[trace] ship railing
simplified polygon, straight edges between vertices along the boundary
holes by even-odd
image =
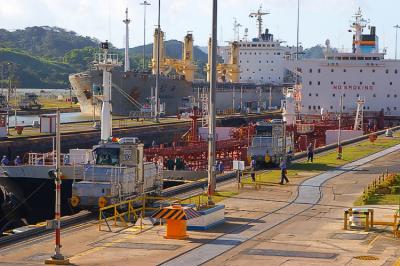
[[[119,65],[118,56],[118,54],[99,53],[98,53],[96,53],[95,56],[95,62],[97,63],[104,64],[104,63],[108,64]]]
[[[28,156],[28,165],[55,165],[56,163],[56,154],[53,152],[50,152],[46,153],[29,153]],[[69,164],[69,155],[67,154],[60,154],[60,157],[61,165],[64,165]]]

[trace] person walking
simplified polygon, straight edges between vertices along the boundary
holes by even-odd
[[[256,161],[254,157],[253,157],[251,161],[251,178],[254,183],[256,181],[255,178],[255,177]]]
[[[312,144],[313,143],[309,143],[308,147],[307,148],[307,162],[311,161],[312,162],[313,162],[314,152],[314,148]]]
[[[284,183],[285,180],[287,184],[288,182],[289,184],[289,181],[287,177],[287,163],[286,158],[282,158],[282,160],[280,164],[281,172],[281,179],[280,184],[283,185]]]
[[[223,174],[224,172],[224,165],[222,161],[219,161],[219,170],[220,174]]]

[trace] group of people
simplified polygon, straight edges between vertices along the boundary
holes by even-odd
[[[176,157],[175,160],[171,158],[167,158],[166,161],[165,168],[168,170],[185,170],[186,168],[185,162],[183,158],[181,157]]]
[[[6,155],[3,155],[3,156],[0,162],[1,166],[6,166],[10,165],[11,162],[10,161]],[[15,166],[21,165],[22,164],[22,160],[21,160],[20,156],[16,156],[16,157],[13,162]]]

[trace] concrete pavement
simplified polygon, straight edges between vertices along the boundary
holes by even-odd
[[[75,265],[155,265],[169,262],[170,265],[197,265],[201,263],[208,265],[307,265],[390,265],[400,254],[400,241],[394,238],[388,233],[353,231],[343,231],[343,209],[350,207],[365,186],[386,168],[400,172],[399,158],[400,151],[382,157],[375,155],[372,162],[361,161],[365,164],[355,170],[360,165],[356,164],[349,169],[345,168],[324,180],[324,174],[319,176],[317,185],[324,183],[322,190],[323,194],[321,201],[314,205],[313,197],[305,197],[319,191],[319,187],[311,184],[302,188],[304,197],[297,198],[298,185],[301,179],[294,179],[290,185],[264,187],[260,190],[243,189],[239,195],[225,200],[227,223],[211,231],[203,232],[190,232],[189,240],[167,240],[163,238],[165,227],[152,227],[141,233],[138,228],[131,228],[117,232],[98,232],[95,224],[82,225],[74,230],[63,230],[63,252]],[[0,250],[0,265],[40,265],[51,255],[53,248],[52,237],[45,237]],[[391,213],[393,206],[379,209],[380,214]],[[221,190],[233,190],[235,185],[231,185]],[[365,258],[374,258],[378,260],[364,261]]]

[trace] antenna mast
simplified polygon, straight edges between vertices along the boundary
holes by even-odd
[[[262,17],[271,13],[267,12],[263,12],[262,10],[262,6],[261,4],[257,12],[253,12],[249,14],[249,17],[252,18],[256,18],[257,22],[258,32],[258,38],[261,39],[261,36],[263,32],[263,19]]]
[[[234,41],[239,41],[240,39],[240,27],[241,27],[243,26],[239,23],[238,22],[236,18],[234,16],[233,20],[234,19],[233,27],[234,33]]]
[[[123,20],[123,22],[126,26],[126,32],[125,49],[125,59],[124,63],[125,63],[124,67],[124,71],[126,72],[130,71],[129,53],[129,24],[131,21],[128,17],[128,9],[127,7],[125,12],[126,16],[125,20]]]
[[[355,53],[361,53],[361,41],[363,29],[368,26],[369,21],[363,18],[361,9],[359,6],[359,8],[355,15],[353,15],[354,19],[351,23],[350,27],[353,28],[349,31],[353,31],[355,32],[354,39],[354,47]]]

